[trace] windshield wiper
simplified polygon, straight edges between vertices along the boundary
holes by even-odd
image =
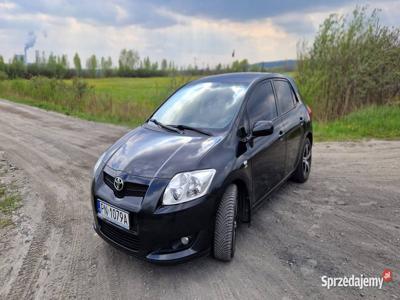
[[[204,130],[193,127],[186,125],[181,124],[179,125],[169,125],[172,127],[178,128],[180,130],[190,130],[209,136],[213,135],[212,134]]]
[[[160,122],[155,119],[151,119],[148,121],[150,121],[154,123],[160,127],[161,127],[168,130],[176,132],[181,134],[181,131],[176,128],[172,127],[173,126],[166,125]]]

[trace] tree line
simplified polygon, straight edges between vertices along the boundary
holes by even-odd
[[[251,65],[247,59],[233,61],[231,64],[218,64],[212,68],[208,67],[200,68],[196,65],[189,65],[185,67],[179,67],[173,62],[163,58],[160,62],[151,60],[148,56],[141,58],[137,50],[129,49],[121,50],[117,64],[113,63],[111,56],[99,58],[93,53],[84,63],[77,52],[73,57],[71,65],[66,54],[59,56],[52,54],[48,55],[44,52],[35,51],[35,62],[26,64],[24,56],[15,55],[7,64],[0,54],[0,79],[27,78],[31,78],[37,76],[65,79],[76,77],[92,78],[101,77],[146,77],[176,75],[199,75],[214,74],[228,72],[264,71],[263,65]]]

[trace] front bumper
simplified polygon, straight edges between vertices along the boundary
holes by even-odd
[[[102,229],[105,225],[101,222],[95,222],[93,226],[97,234],[107,242],[118,249],[123,251],[128,254],[153,263],[179,263],[199,256],[208,254],[210,250],[210,234],[205,230],[198,233],[187,247],[181,247],[175,250],[170,248],[172,244],[179,240],[177,239],[172,239],[167,241],[163,248],[160,243],[149,243],[145,244],[140,240],[138,249],[133,249],[128,247],[111,236],[106,234]],[[115,226],[108,223],[109,226]],[[116,228],[118,230],[122,229]]]
[[[99,181],[92,184],[92,204],[94,216],[94,229],[105,241],[129,254],[151,262],[160,263],[172,263],[184,261],[209,252],[213,234],[215,206],[216,200],[212,194],[183,204],[171,206],[159,206],[161,196],[168,181],[161,180],[155,183],[153,179],[146,195],[139,205],[132,205],[137,199],[124,198],[116,199],[110,189]],[[129,212],[131,228],[127,230],[100,218],[97,214],[96,202],[98,198]],[[183,245],[180,241],[182,237],[189,237],[189,244]],[[156,187],[157,191],[151,189]]]

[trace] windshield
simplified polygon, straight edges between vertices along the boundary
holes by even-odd
[[[187,85],[181,88],[166,101],[155,113],[152,118],[163,124],[172,126],[183,125],[199,128],[216,129],[222,129],[228,126],[238,111],[242,102],[247,88],[247,84],[235,83],[207,82],[200,82]]]

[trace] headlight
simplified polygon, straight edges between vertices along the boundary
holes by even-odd
[[[93,176],[94,176],[97,170],[101,164],[105,156],[106,152],[104,152],[99,158],[96,163],[93,169]]]
[[[181,173],[175,175],[169,183],[164,193],[163,198],[163,205],[171,205],[178,204],[193,200],[202,196],[206,194],[208,190],[216,171],[213,169],[206,169],[208,170],[203,170]]]

